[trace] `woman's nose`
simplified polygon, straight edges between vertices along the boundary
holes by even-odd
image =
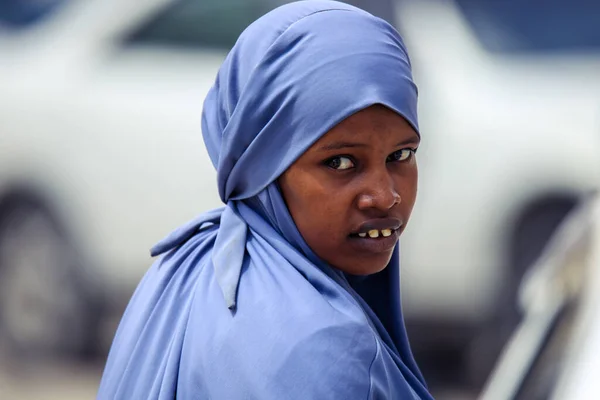
[[[365,177],[365,186],[358,198],[358,205],[359,209],[364,209],[375,208],[383,211],[387,211],[397,204],[401,204],[401,197],[395,188],[394,181],[387,171]]]

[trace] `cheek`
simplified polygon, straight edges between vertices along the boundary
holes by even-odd
[[[330,241],[333,236],[332,234],[337,228],[338,220],[343,211],[340,200],[329,190],[322,190],[313,188],[312,190],[305,190],[296,194],[290,205],[290,211],[300,232],[307,242],[311,239]]]
[[[301,235],[307,244],[318,257],[332,265],[339,264],[340,249],[346,239],[344,232],[348,231],[345,225],[344,210],[334,205],[332,201],[318,201],[305,208],[303,213],[294,217],[297,227]]]
[[[416,201],[418,189],[418,170],[416,166],[405,174],[401,177],[396,180],[396,187],[398,188],[400,196],[402,200],[402,206],[406,212],[410,213],[412,210]]]
[[[349,207],[343,201],[344,196],[333,189],[331,185],[317,179],[311,179],[306,176],[300,177],[291,174],[280,181],[280,186],[291,215],[300,233],[309,246],[322,258],[327,258],[328,249],[340,240],[339,232],[344,232],[345,211]]]

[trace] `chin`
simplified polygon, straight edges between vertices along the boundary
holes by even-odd
[[[357,259],[353,259],[351,263],[346,263],[347,267],[341,268],[336,268],[346,273],[354,275],[365,276],[375,274],[380,272],[384,270],[390,262],[392,254],[390,252],[389,256],[383,257],[370,257],[367,259],[363,260],[359,263],[357,263]]]

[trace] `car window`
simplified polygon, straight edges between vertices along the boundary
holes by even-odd
[[[504,53],[541,52],[590,51],[600,51],[600,2],[596,1],[577,0],[569,1],[551,0],[541,3],[532,1],[512,0],[497,1],[493,0],[456,0],[464,15],[482,43],[490,51]]]
[[[157,15],[151,20],[132,33],[126,40],[127,44],[151,44],[201,47],[230,48],[244,28],[254,20],[272,8],[278,5],[276,0],[178,0]]]
[[[125,39],[125,46],[143,45],[179,46],[188,47],[204,47],[220,49],[227,49],[231,48],[242,31],[252,22],[267,12],[289,1],[290,0],[177,0],[150,20],[131,32]],[[353,4],[385,18],[391,15],[391,0],[350,0],[345,3]]]
[[[0,0],[0,26],[4,31],[20,30],[32,25],[50,15],[64,0]]]

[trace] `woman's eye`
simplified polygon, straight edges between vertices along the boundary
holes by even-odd
[[[354,167],[354,163],[353,162],[350,158],[342,156],[338,156],[330,159],[326,162],[327,166],[333,169],[338,170],[346,170]]]
[[[412,149],[402,149],[393,153],[389,156],[388,157],[388,161],[392,162],[395,161],[405,161],[411,158],[415,151]]]

